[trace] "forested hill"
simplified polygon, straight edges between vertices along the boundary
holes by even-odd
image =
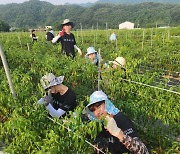
[[[76,28],[80,28],[80,23],[82,23],[83,28],[91,28],[93,24],[95,29],[98,23],[98,28],[105,28],[107,22],[109,28],[118,28],[118,24],[122,22],[127,21],[134,22],[135,24],[139,24],[139,27],[148,27],[155,26],[156,24],[164,26],[170,24],[170,26],[176,26],[180,25],[180,4],[171,4],[149,3],[144,3],[132,5],[126,5],[104,4],[97,4],[87,8],[76,5],[53,5],[50,3],[37,0],[32,0],[20,4],[16,4],[0,5],[0,20],[4,21],[12,27],[31,28],[35,28],[39,26],[51,25],[57,28],[61,22],[66,18],[70,18],[75,24]]]
[[[98,0],[98,3],[105,3],[120,4],[135,4],[147,2],[164,3],[163,4],[167,3],[165,4],[180,4],[180,1],[178,0]]]

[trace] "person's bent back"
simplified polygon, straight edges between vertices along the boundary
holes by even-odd
[[[58,118],[65,115],[65,113],[69,111],[73,111],[77,105],[76,100],[76,96],[74,92],[69,88],[66,85],[62,84],[63,80],[64,80],[64,76],[55,77],[55,75],[51,73],[48,73],[50,74],[44,75],[41,79],[41,83],[46,92],[46,96],[45,96],[38,101],[39,104],[44,104],[52,117],[58,117]]]

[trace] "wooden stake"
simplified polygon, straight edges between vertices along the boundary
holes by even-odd
[[[163,45],[164,48],[165,37],[165,33],[163,31],[162,33]]]
[[[116,53],[117,51],[117,45],[118,47],[117,43],[117,39],[115,40],[116,46]]]
[[[101,64],[100,59],[101,61],[100,56],[101,58],[100,51],[100,47],[98,50],[99,57],[98,66],[98,91],[100,91],[100,87],[101,75]]]
[[[27,45],[28,51],[30,51],[30,48],[28,42]]]
[[[82,45],[83,43],[83,36],[82,27],[82,23],[80,23],[81,29],[81,35]]]
[[[153,27],[151,30],[151,47],[152,49],[152,44],[153,44],[152,40],[153,34]]]
[[[144,47],[144,33],[145,33],[143,29],[143,33],[142,42],[142,51]]]
[[[168,30],[168,41],[170,38],[170,27]]]
[[[16,95],[13,84],[11,79],[9,70],[5,55],[4,54],[3,50],[1,46],[1,43],[0,45],[0,53],[2,61],[5,71],[8,81],[10,89],[12,94],[15,99],[17,98]]]
[[[22,45],[20,37],[18,35],[18,39],[21,47],[22,49]]]
[[[94,32],[94,48],[96,45],[96,37]]]

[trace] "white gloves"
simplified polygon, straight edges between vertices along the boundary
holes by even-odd
[[[105,119],[107,120],[107,126],[105,127],[109,132],[110,134],[116,137],[118,137],[119,133],[120,133],[121,129],[117,127],[116,121],[113,119],[115,118],[113,118],[108,115],[107,115]]]
[[[83,55],[82,54],[80,47],[79,49],[75,44],[74,47],[77,51],[78,50],[79,55]]]
[[[78,47],[78,52],[81,57],[82,53],[80,49]]]
[[[42,99],[39,99],[37,103],[40,104],[46,104],[47,103],[44,99],[44,97],[40,98]]]

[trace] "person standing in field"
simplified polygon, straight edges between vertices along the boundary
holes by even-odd
[[[36,37],[34,28],[31,32],[31,35],[30,35],[32,39],[33,43],[36,42],[37,42],[38,37]]]
[[[77,105],[76,100],[76,96],[72,89],[63,84],[64,76],[61,76],[57,77],[52,73],[48,73],[42,77],[40,81],[46,93],[45,97],[44,95],[39,101],[38,99],[38,104],[44,104],[52,117],[56,117],[58,118],[65,115],[69,111],[73,111]]]
[[[47,42],[53,41],[52,40],[54,37],[54,32],[52,28],[48,28],[48,32],[46,34],[46,38]]]
[[[109,36],[110,41],[116,41],[117,40],[115,32],[113,32],[110,37]]]
[[[103,130],[99,133],[96,139],[96,143],[99,149],[103,150],[105,153],[108,148],[109,152],[113,154],[131,153],[140,154],[149,154],[148,150],[144,144],[139,138],[131,120],[125,115],[116,108],[113,104],[108,98],[106,94],[102,91],[96,91],[91,94],[89,103],[86,107],[86,113],[89,119],[92,120],[99,120],[104,121],[104,126]],[[96,151],[96,154],[101,153],[101,152]]]
[[[77,47],[75,38],[73,34],[72,35],[71,31],[74,26],[73,21],[72,23],[69,19],[65,19],[63,23],[61,25],[61,30],[57,36],[52,39],[52,43],[59,42],[61,42],[62,48],[62,52],[66,54],[67,56],[71,56],[73,59],[75,56],[75,49],[77,50],[80,55],[82,55],[82,53],[80,49],[80,48]]]

